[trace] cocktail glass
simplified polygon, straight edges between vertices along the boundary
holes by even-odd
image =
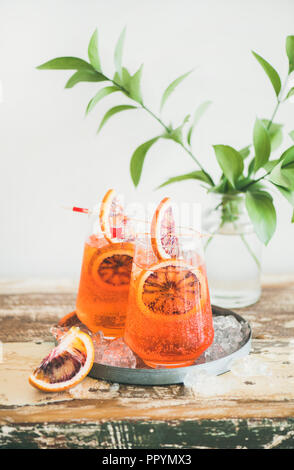
[[[179,229],[176,238],[176,248],[170,259],[160,260],[154,252],[151,233],[137,234],[135,242],[135,249],[130,286],[128,307],[125,331],[125,340],[132,350],[140,356],[146,364],[154,368],[159,367],[179,367],[191,365],[211,344],[214,336],[211,305],[202,248],[201,235],[189,229]]]
[[[125,217],[122,224],[115,224],[115,218],[111,214],[112,222],[106,230],[101,221],[101,213],[94,212],[90,217],[90,228],[86,239],[82,264],[79,287],[76,303],[76,311],[80,321],[86,325],[93,332],[102,331],[105,337],[112,338],[122,336],[124,331],[126,313],[134,248],[134,239],[131,220]]]

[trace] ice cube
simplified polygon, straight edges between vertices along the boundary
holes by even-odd
[[[67,328],[62,327],[58,325],[54,325],[54,326],[50,328],[50,332],[54,337],[58,343],[62,340],[63,336],[67,333],[69,329]]]
[[[112,340],[111,343],[106,346],[104,350],[101,358],[100,363],[103,364],[119,367],[132,368],[136,368],[136,364],[137,362],[135,354],[133,352],[125,342],[123,338],[117,338],[119,339]]]
[[[247,321],[243,321],[241,324],[241,331],[243,338],[243,339],[240,345],[241,346],[248,340],[250,333],[250,327],[248,322]]]
[[[247,321],[240,322],[232,315],[227,316],[223,315],[221,316],[216,316],[213,318],[214,330],[214,340],[211,346],[204,352],[205,362],[217,360],[234,352],[240,348],[247,340],[250,332],[250,328]]]
[[[214,340],[213,344],[218,345],[222,348],[224,354],[220,351],[223,355],[221,356],[230,354],[237,350],[244,341],[244,337],[241,323],[232,315],[227,316],[216,316],[213,321],[214,327]]]
[[[57,341],[60,342],[65,333],[73,326],[80,328],[80,330],[92,336],[93,333],[80,321],[76,314],[74,314],[66,321],[61,325],[59,323],[51,328],[50,331]]]
[[[204,354],[205,358],[205,362],[213,361],[225,356],[227,354],[226,353],[222,346],[214,341],[210,347],[206,350]]]
[[[108,347],[112,340],[108,340],[106,339],[101,331],[98,331],[98,332],[92,335],[92,339],[95,353],[95,357],[94,361],[100,364],[105,350]]]
[[[195,361],[194,363],[195,365],[204,363],[206,362],[205,353],[202,353]]]

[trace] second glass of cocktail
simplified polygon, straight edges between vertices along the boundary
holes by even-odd
[[[179,367],[191,365],[212,343],[214,334],[209,293],[205,267],[203,259],[201,236],[193,230],[182,228],[176,228],[173,220],[170,200],[166,197],[161,203],[155,213],[151,226],[151,233],[137,234],[130,286],[128,309],[125,330],[125,340],[132,350],[138,354],[146,364],[152,367]]]

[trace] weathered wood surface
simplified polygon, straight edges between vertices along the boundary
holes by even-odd
[[[0,447],[65,447],[124,448],[197,447],[240,448],[275,447],[294,448],[294,282],[290,280],[265,285],[260,302],[250,308],[238,310],[242,316],[249,320],[253,328],[253,355],[262,359],[271,371],[271,376],[239,377],[231,373],[218,377],[217,388],[213,394],[206,389],[196,395],[182,386],[146,387],[113,384],[88,378],[75,388],[59,394],[42,393],[30,387],[27,378],[32,369],[52,347],[52,338],[48,329],[61,317],[74,308],[75,292],[70,286],[58,286],[31,288],[19,286],[2,286],[0,297],[0,339],[3,343],[3,360],[0,364]]]

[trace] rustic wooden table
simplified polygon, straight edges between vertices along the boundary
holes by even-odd
[[[49,394],[32,389],[27,381],[28,375],[53,345],[49,329],[60,318],[75,307],[75,291],[71,285],[48,283],[0,283],[0,339],[2,343],[2,360],[0,364],[0,448],[147,448],[294,448],[294,279],[276,279],[265,284],[261,300],[256,305],[238,310],[253,326],[253,355],[266,362],[272,374],[247,378],[238,377],[230,372],[219,377],[219,389],[212,395],[206,390],[196,394],[186,389],[182,385],[149,387],[120,385],[87,378],[75,388],[63,393]]]

